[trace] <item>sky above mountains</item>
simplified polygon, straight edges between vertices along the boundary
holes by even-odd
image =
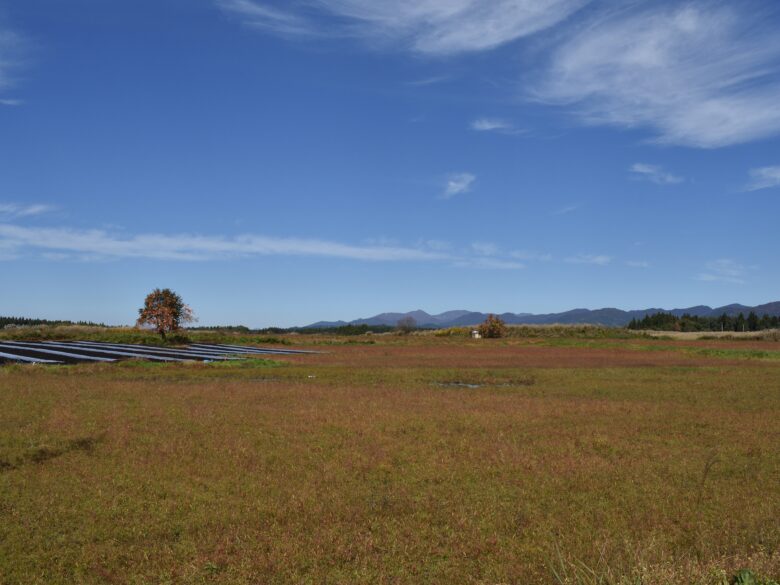
[[[0,314],[130,323],[149,289],[169,286],[181,294],[205,324],[298,325],[324,319],[352,319],[385,311],[468,309],[544,313],[574,308],[760,304],[778,298],[780,181],[780,7],[775,2],[548,0],[284,0],[146,0],[101,2],[96,0],[0,0]]]

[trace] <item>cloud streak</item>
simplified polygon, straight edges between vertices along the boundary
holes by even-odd
[[[732,259],[724,258],[709,262],[705,266],[705,271],[697,275],[696,279],[705,282],[718,282],[742,285],[746,283],[745,279],[748,272],[751,268],[740,264]]]
[[[133,259],[192,262],[279,256],[315,257],[373,262],[437,262],[450,264],[454,267],[501,270],[514,270],[524,268],[524,264],[510,258],[506,259],[485,255],[499,253],[498,248],[478,245],[467,254],[453,254],[435,242],[426,242],[418,247],[379,244],[355,245],[317,239],[272,237],[259,235],[243,235],[230,238],[216,236],[147,234],[121,236],[102,230],[80,230],[65,228],[42,228],[0,223],[0,259],[8,261],[35,254],[44,259],[91,261],[105,261]]]
[[[433,76],[410,81],[406,82],[406,85],[414,87],[424,87],[439,84],[450,80],[452,78],[448,75],[440,75],[438,76]]]
[[[491,242],[473,242],[471,245],[471,249],[477,254],[483,256],[494,256],[498,254],[500,250],[497,245]]]
[[[580,205],[570,205],[562,208],[556,209],[558,210],[553,211],[551,215],[565,215],[571,213],[580,209]]]
[[[449,199],[457,195],[468,193],[471,189],[476,177],[474,174],[463,172],[465,173],[456,173],[449,176],[447,180],[442,198]]]
[[[605,266],[612,262],[612,257],[607,255],[580,254],[578,255],[566,258],[566,263],[590,265]]]
[[[239,15],[243,21],[248,26],[287,37],[307,37],[320,36],[316,27],[304,17],[298,15],[294,12],[283,9],[278,9],[268,4],[247,0],[216,0],[217,6],[227,12]]]
[[[513,250],[509,255],[513,258],[518,260],[531,261],[548,262],[552,260],[553,256],[548,253],[542,253],[531,250]]]
[[[495,0],[393,0],[318,0],[314,2],[291,1],[286,3],[255,0],[217,0],[217,5],[255,27],[285,36],[310,36],[314,34],[357,37],[375,43],[391,44],[413,52],[432,55],[447,55],[491,49],[554,26],[590,2],[590,0]]]
[[[780,165],[757,168],[750,170],[750,181],[744,190],[749,191],[753,191],[780,186]]]
[[[470,125],[471,129],[478,132],[492,132],[504,134],[519,134],[523,132],[518,129],[510,122],[506,120],[495,118],[476,118]]]
[[[683,4],[657,5],[644,9],[615,11],[583,28],[555,50],[549,67],[534,96],[542,101],[570,107],[584,123],[649,129],[658,143],[704,148],[716,148],[773,136],[780,132],[780,80],[777,73],[780,60],[780,37],[770,25],[766,6],[695,1]]]
[[[631,166],[629,170],[635,178],[652,182],[659,185],[665,185],[678,184],[684,181],[683,177],[676,176],[663,170],[660,166],[643,163],[636,163]]]
[[[70,253],[91,259],[113,259],[136,258],[193,261],[238,257],[267,256],[273,255],[326,257],[368,261],[427,261],[448,259],[447,255],[431,250],[391,246],[358,246],[323,240],[295,238],[281,238],[253,235],[243,235],[232,238],[185,235],[144,234],[128,237],[121,237],[102,230],[76,230],[65,228],[46,228],[28,227],[9,224],[0,224],[0,243],[8,250],[20,250],[29,249],[44,252]]]
[[[421,240],[416,246],[405,246],[386,240],[378,240],[358,245],[312,238],[276,237],[253,234],[245,234],[232,237],[185,234],[145,234],[127,235],[102,229],[76,229],[65,227],[36,227],[5,222],[0,224],[0,260],[11,261],[26,258],[39,258],[45,260],[101,261],[142,260],[186,262],[245,260],[272,256],[324,258],[369,262],[416,262],[444,264],[457,268],[489,270],[520,270],[526,268],[528,262],[547,262],[553,259],[551,255],[532,251],[517,250],[506,252],[492,242],[474,242],[467,248],[457,252],[449,243],[432,240]],[[612,257],[600,255],[578,255],[564,260],[569,263],[604,266],[612,262]]]
[[[493,270],[521,270],[527,267],[523,263],[512,260],[507,260],[498,258],[486,257],[480,257],[471,259],[456,261],[455,265],[460,267]]]
[[[0,218],[10,219],[15,218],[19,218],[35,216],[50,212],[54,210],[52,206],[41,204],[35,204],[23,205],[12,203],[0,203]]]
[[[13,85],[12,71],[20,65],[22,51],[24,43],[23,39],[17,34],[4,28],[0,28],[0,92],[5,91]],[[5,98],[0,101],[0,105],[12,106],[21,105],[21,100]]]
[[[649,130],[652,142],[700,148],[717,148],[780,135],[780,38],[771,24],[778,9],[765,2],[726,3],[715,0],[693,0],[683,3],[627,2],[622,7],[594,11],[576,27],[563,28],[530,95],[536,101],[565,107],[585,123]],[[451,55],[489,50],[559,25],[593,0],[342,0],[213,0],[224,12],[235,16],[249,26],[289,38],[330,37],[360,39],[380,49],[398,49],[426,55]],[[470,123],[474,131],[513,134],[522,132],[503,119],[479,118]],[[420,80],[420,86],[441,79]]]

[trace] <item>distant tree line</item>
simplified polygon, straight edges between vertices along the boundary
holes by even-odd
[[[704,317],[687,314],[678,317],[670,313],[661,312],[645,316],[643,319],[634,319],[627,325],[628,329],[639,330],[646,330],[694,332],[701,331],[756,331],[776,328],[780,327],[780,317],[766,314],[760,317],[752,310],[746,317],[743,312],[733,316],[725,314],[715,317]]]
[[[350,336],[353,335],[363,335],[367,333],[385,333],[395,331],[396,327],[385,325],[373,325],[363,324],[357,325],[349,324],[344,326],[316,328],[294,328],[281,331],[296,332],[300,334],[330,334]]]
[[[294,333],[303,335],[326,334],[350,336],[357,335],[363,335],[369,333],[385,333],[399,330],[399,326],[381,325],[369,325],[365,324],[357,325],[348,324],[348,325],[329,327],[292,327],[288,328],[278,327],[252,328],[241,325],[219,326],[191,326],[186,328],[190,331],[215,331],[231,333],[258,335],[274,335]]]
[[[186,328],[190,331],[216,331],[234,333],[252,333],[260,331],[258,330],[253,330],[246,326],[240,325],[229,325],[225,326],[218,325],[214,326],[190,326]]]
[[[55,320],[39,319],[21,317],[0,316],[0,328],[11,326],[72,326],[76,325],[81,326],[86,326],[105,327],[105,324],[86,321]]]

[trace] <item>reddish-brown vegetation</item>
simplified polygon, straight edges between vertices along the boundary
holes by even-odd
[[[2,584],[112,583],[495,583],[549,584],[557,567],[592,566],[606,583],[686,583],[721,585],[723,577],[747,565],[763,575],[780,575],[780,432],[780,360],[689,353],[712,348],[649,341],[651,350],[598,342],[599,347],[550,347],[539,343],[455,342],[399,336],[371,345],[321,346],[328,354],[279,358],[279,362],[176,365],[123,364],[46,368],[11,367],[0,370],[0,578]]]

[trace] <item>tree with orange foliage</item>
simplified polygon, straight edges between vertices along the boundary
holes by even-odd
[[[139,309],[139,317],[137,321],[137,326],[150,325],[165,339],[167,333],[179,330],[182,325],[196,320],[190,307],[185,304],[180,296],[171,290],[157,288],[147,295],[143,308]]]

